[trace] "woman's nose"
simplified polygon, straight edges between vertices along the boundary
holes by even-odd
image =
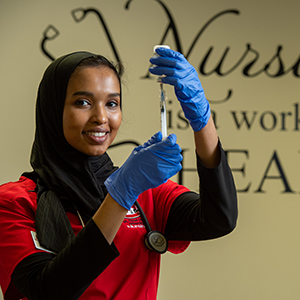
[[[99,124],[103,124],[107,123],[108,119],[107,118],[107,113],[105,107],[101,106],[103,105],[99,105],[94,107],[91,119],[91,123],[92,122]]]

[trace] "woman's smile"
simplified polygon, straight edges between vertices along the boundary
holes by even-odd
[[[105,142],[108,137],[108,132],[100,132],[94,131],[90,131],[88,132],[83,132],[83,133],[90,142],[94,142],[95,144],[99,144],[99,145]]]
[[[84,132],[84,134],[85,134],[97,137],[102,137],[107,133],[105,132]]]

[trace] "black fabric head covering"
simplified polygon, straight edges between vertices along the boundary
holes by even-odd
[[[56,59],[46,70],[39,86],[36,105],[36,126],[35,139],[33,144],[30,162],[39,179],[37,180],[38,204],[35,221],[38,238],[42,246],[52,251],[59,252],[75,236],[64,210],[79,211],[84,220],[90,219],[98,208],[105,197],[107,192],[104,185],[104,181],[115,169],[107,153],[96,157],[87,156],[69,145],[63,134],[63,113],[65,97],[68,83],[71,76],[78,64],[87,58],[96,56],[88,52],[75,52]],[[119,79],[118,72],[114,69]]]

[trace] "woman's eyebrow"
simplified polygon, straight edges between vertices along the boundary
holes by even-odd
[[[93,96],[95,95],[91,92],[85,91],[78,91],[74,93],[73,92],[73,96],[81,95],[82,96]],[[110,97],[120,97],[120,93],[116,92],[117,93],[111,93],[107,96]]]
[[[115,92],[117,93],[111,93],[107,96],[112,97],[120,97],[120,93]]]
[[[85,91],[78,91],[73,94],[74,96],[78,95],[89,96],[93,96],[93,93]]]

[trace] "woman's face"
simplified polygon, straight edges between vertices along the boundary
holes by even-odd
[[[121,123],[122,115],[120,107],[120,85],[117,76],[111,68],[107,67],[87,67],[76,70],[72,75],[68,84],[65,101],[63,115],[63,130],[65,138],[70,145],[79,151],[90,156],[96,156],[104,154],[115,138]]]

